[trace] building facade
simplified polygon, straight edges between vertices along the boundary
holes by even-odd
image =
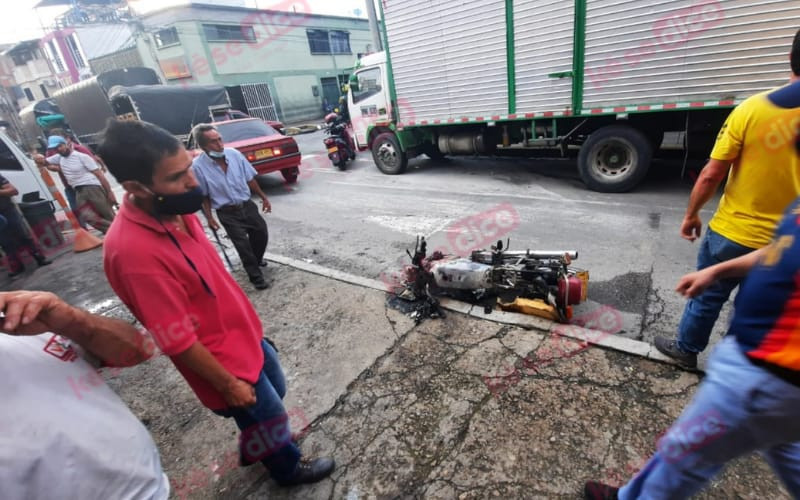
[[[290,123],[321,117],[328,107],[336,106],[341,84],[346,82],[358,57],[373,50],[367,19],[320,15],[309,12],[280,12],[225,6],[192,4],[168,8],[142,16],[141,20],[144,30],[136,41],[140,56],[145,65],[160,71],[163,81],[168,84],[179,85],[194,83],[234,86],[257,86],[260,93],[267,91],[278,119]],[[307,4],[303,2],[293,2],[301,6]]]
[[[3,52],[12,62],[13,66],[12,74],[16,87],[15,92],[18,108],[22,108],[36,101],[47,98],[60,88],[61,84],[56,76],[44,51],[40,45],[39,39],[20,42]]]

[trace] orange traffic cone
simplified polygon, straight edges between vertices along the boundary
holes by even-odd
[[[73,249],[75,253],[87,251],[98,247],[102,245],[102,240],[87,231],[81,227],[76,217],[69,208],[66,201],[58,189],[46,168],[39,168],[41,176],[54,198],[59,202],[65,213],[75,232],[75,236],[73,244]]]

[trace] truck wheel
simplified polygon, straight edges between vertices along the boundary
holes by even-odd
[[[299,173],[299,169],[296,167],[289,168],[283,169],[282,168],[281,173],[287,183],[296,183]]]
[[[372,152],[374,161],[378,169],[384,174],[393,175],[401,174],[406,170],[408,159],[406,153],[401,150],[400,145],[394,134],[390,132],[386,132],[377,136],[373,142],[372,147]]]
[[[652,157],[652,144],[645,135],[633,128],[621,125],[612,125],[600,129],[591,134],[581,148],[578,158],[578,166],[581,178],[588,188],[595,191],[614,193],[629,191],[643,180],[649,168]]]

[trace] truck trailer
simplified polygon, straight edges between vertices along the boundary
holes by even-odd
[[[163,128],[187,143],[192,129],[195,124],[212,122],[214,110],[229,110],[231,106],[225,87],[221,85],[202,85],[195,84],[186,86],[150,85],[141,85],[129,87],[119,86],[112,88],[109,93],[109,99],[115,115],[118,119],[147,121]]]
[[[140,67],[133,67],[108,71],[71,85],[60,90],[53,95],[54,100],[65,117],[67,122],[79,141],[93,147],[100,141],[101,132],[105,127],[109,118],[114,118],[115,114],[110,104],[109,93],[114,86],[157,85],[162,82],[156,72],[150,68]]]
[[[562,157],[576,156],[580,177],[589,189],[604,192],[624,192],[632,189],[645,177],[653,157],[662,153],[666,133],[687,158],[706,158],[729,111],[749,96],[788,83],[791,72],[788,56],[800,17],[800,3],[796,0],[497,0],[381,0],[383,52],[362,57],[349,83],[348,106],[359,150],[370,149],[377,168],[387,175],[404,173],[409,159],[422,153],[433,159],[456,155],[537,155],[547,149]]]

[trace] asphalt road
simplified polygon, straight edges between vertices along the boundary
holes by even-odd
[[[322,132],[295,136],[304,157],[298,184],[288,185],[278,173],[264,176],[262,184],[273,205],[273,213],[267,217],[271,236],[268,251],[305,260],[374,279],[400,269],[408,261],[404,250],[412,249],[417,235],[425,236],[431,248],[441,247],[452,250],[490,245],[496,233],[510,239],[512,249],[577,250],[580,256],[574,265],[590,270],[589,300],[617,308],[623,323],[622,335],[649,341],[657,334],[674,335],[685,301],[673,291],[679,277],[693,268],[698,245],[679,238],[678,231],[691,188],[689,176],[681,179],[681,162],[655,162],[645,182],[632,193],[606,194],[587,191],[580,181],[574,161],[507,158],[456,158],[439,164],[423,156],[410,161],[407,173],[391,177],[378,172],[368,151],[362,153],[342,171],[330,165],[324,149]],[[480,226],[481,217],[492,219],[498,210],[518,215],[518,222],[498,233],[497,226]],[[718,201],[713,199],[701,216],[708,221]],[[724,311],[715,335],[724,330],[728,313]]]

